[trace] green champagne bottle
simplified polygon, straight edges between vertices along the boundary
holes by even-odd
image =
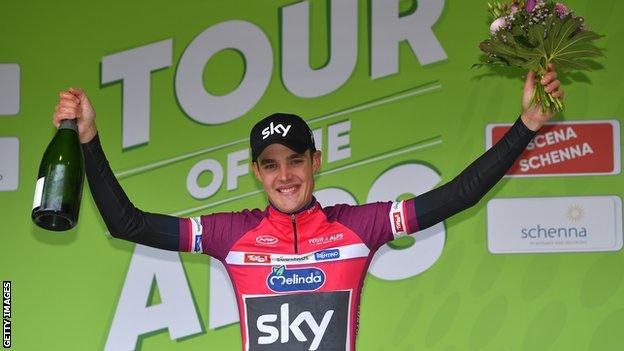
[[[79,140],[76,120],[63,120],[60,125],[54,137],[48,146],[41,161],[35,191],[31,216],[35,224],[45,229],[53,231],[64,231],[73,228],[77,222],[79,213],[84,177],[84,160]]]

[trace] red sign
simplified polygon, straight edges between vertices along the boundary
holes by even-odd
[[[244,262],[247,263],[270,263],[271,261],[271,256],[268,254],[253,254],[245,253],[244,258]]]
[[[618,121],[578,121],[574,122],[558,122],[545,124],[508,172],[507,176],[535,176],[616,174],[620,173],[620,146],[619,125]],[[511,125],[488,125],[486,138],[488,148],[502,138],[506,131],[510,129]]]

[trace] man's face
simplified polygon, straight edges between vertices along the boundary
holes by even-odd
[[[314,182],[313,175],[317,172],[320,167],[321,151],[315,151],[311,156],[309,150],[302,154],[300,154],[281,144],[271,144],[258,157],[257,162],[253,162],[253,168],[256,178],[262,183],[264,188],[271,203],[281,211],[287,213],[292,213],[300,209],[311,201],[314,188]]]

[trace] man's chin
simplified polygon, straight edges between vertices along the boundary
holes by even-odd
[[[281,202],[273,202],[274,206],[279,210],[284,213],[294,213],[296,212],[304,206],[302,205],[297,205],[289,204]]]

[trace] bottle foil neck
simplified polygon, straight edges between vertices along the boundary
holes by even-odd
[[[66,119],[62,120],[58,129],[60,130],[63,129],[70,129],[75,131],[78,132],[77,123],[75,119]]]

